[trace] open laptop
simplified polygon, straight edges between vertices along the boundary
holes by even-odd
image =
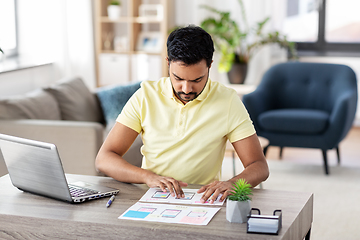
[[[83,182],[79,181],[69,184],[65,176],[60,157],[58,153],[57,148],[54,144],[46,143],[27,139],[1,134],[0,135],[0,148],[13,185],[23,191],[29,192],[69,202],[77,203],[117,194],[119,190],[103,186]]]

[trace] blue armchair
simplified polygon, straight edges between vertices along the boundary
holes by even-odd
[[[269,146],[280,146],[280,157],[283,147],[317,148],[322,150],[324,162],[325,173],[329,174],[327,159],[327,150],[337,148],[338,164],[340,164],[339,148],[339,144],[346,135],[352,126],[355,115],[357,103],[357,89],[356,76],[353,70],[348,66],[336,64],[289,62],[276,65],[272,67],[265,73],[261,82],[255,91],[243,97],[243,102],[247,109],[253,122],[258,135],[267,138],[270,142]]]

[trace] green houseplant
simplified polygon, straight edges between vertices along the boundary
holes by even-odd
[[[245,80],[248,63],[249,61],[257,51],[261,47],[268,44],[274,43],[280,46],[288,49],[292,58],[297,58],[297,55],[294,42],[289,42],[285,36],[276,31],[263,34],[263,28],[270,19],[271,18],[266,18],[262,21],[258,23],[253,28],[249,28],[244,5],[242,0],[238,0],[241,10],[242,23],[240,27],[230,16],[230,12],[225,11],[221,11],[206,5],[201,5],[201,7],[215,13],[216,17],[211,17],[207,18],[201,22],[201,27],[209,33],[213,38],[215,47],[220,53],[220,60],[218,68],[220,72],[227,72],[231,83],[241,83]],[[234,74],[231,72],[235,65],[238,71],[244,71],[241,81],[232,82],[231,76]]]
[[[249,213],[251,209],[250,204],[251,199],[250,195],[252,195],[252,186],[248,183],[247,183],[245,179],[239,179],[233,184],[234,188],[232,188],[231,195],[228,196],[227,204],[226,209],[226,219],[230,222],[232,222],[243,223],[247,221],[247,216]]]
[[[110,5],[121,5],[121,2],[118,0],[111,0],[109,4]]]

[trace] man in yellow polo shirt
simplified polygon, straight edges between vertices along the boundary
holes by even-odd
[[[115,125],[100,150],[96,160],[96,167],[102,172],[120,181],[132,183],[145,183],[150,187],[159,187],[164,190],[168,189],[172,195],[183,196],[182,188],[188,184],[200,184],[204,185],[198,192],[203,193],[202,202],[210,198],[210,202],[217,198],[219,194],[223,194],[220,200],[223,201],[230,193],[233,183],[240,178],[246,179],[251,185],[255,186],[266,179],[269,173],[267,164],[251,121],[247,112],[236,92],[215,81],[210,80],[209,75],[214,49],[212,40],[209,34],[199,27],[190,26],[173,31],[167,40],[169,76],[158,81],[144,81],[139,89],[127,103],[119,116]],[[245,168],[243,172],[228,181],[219,181],[222,162],[224,157],[225,146],[228,139],[233,145]],[[141,150],[143,157],[143,162],[141,168],[129,164],[122,157],[134,141],[138,134],[142,134],[143,146]]]

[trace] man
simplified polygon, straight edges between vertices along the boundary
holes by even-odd
[[[253,126],[248,114],[241,101],[235,91],[209,79],[209,71],[211,66],[214,49],[213,42],[209,34],[199,27],[190,26],[173,31],[169,36],[167,42],[169,78],[163,78],[158,81],[144,81],[139,89],[130,99],[119,116],[115,125],[99,151],[96,161],[96,166],[98,170],[122,182],[135,183],[144,183],[151,187],[159,187],[164,191],[169,190],[172,196],[185,197],[182,190],[188,183],[205,185],[198,192],[203,193],[202,201],[210,200],[210,204],[222,193],[221,202],[230,194],[234,182],[239,178],[243,178],[254,187],[268,178],[269,173],[267,164]],[[228,181],[219,181],[222,162],[227,138],[232,143],[245,168],[243,172]],[[132,165],[122,158],[140,132],[144,143],[141,151],[144,157],[141,169]]]

